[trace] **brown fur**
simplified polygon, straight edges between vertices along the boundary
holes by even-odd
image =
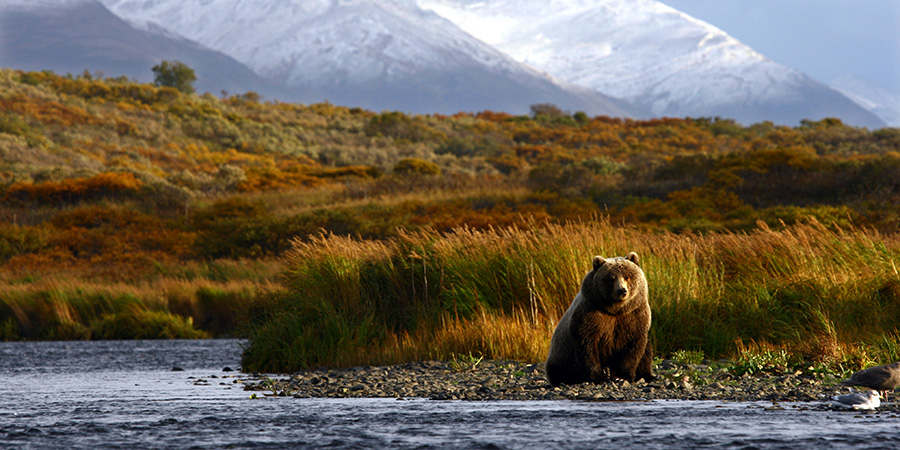
[[[604,381],[614,377],[632,381],[642,378],[652,380],[652,349],[647,340],[651,322],[651,312],[648,300],[647,283],[636,253],[632,252],[625,258],[619,257],[606,259],[596,255],[593,261],[593,268],[583,280],[581,290],[561,319],[553,335],[546,365],[547,379],[554,385]]]

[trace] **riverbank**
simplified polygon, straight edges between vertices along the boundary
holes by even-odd
[[[270,390],[245,392],[242,385],[260,383],[265,377],[225,369],[238,367],[244,340],[125,340],[121,341],[66,341],[0,342],[0,395],[5,400],[0,412],[0,450],[49,448],[110,449],[158,447],[179,450],[271,448],[295,448],[300,443],[309,448],[497,448],[520,450],[537,448],[658,449],[728,448],[737,446],[759,448],[899,448],[898,413],[893,411],[859,414],[815,410],[810,403],[781,403],[784,411],[771,411],[772,403],[665,401],[644,402],[536,401],[438,401],[390,397],[378,399],[269,398]],[[453,372],[453,363],[441,363],[453,373],[414,364],[437,377],[481,376],[497,369],[485,361],[470,371]],[[365,370],[347,371],[346,381],[371,382]],[[409,369],[399,367],[385,370],[393,378]]]
[[[656,381],[646,382],[641,380],[634,383],[620,380],[597,384],[588,383],[574,386],[553,387],[546,380],[542,364],[530,364],[511,361],[495,360],[491,361],[429,361],[378,367],[360,367],[338,370],[319,370],[298,372],[283,378],[256,378],[245,382],[245,389],[263,395],[293,396],[299,398],[425,398],[433,400],[531,400],[634,401],[664,399],[693,400],[715,400],[732,402],[771,401],[776,409],[779,402],[817,402],[848,391],[833,374],[799,371],[787,373],[762,373],[737,375],[724,364],[679,364],[667,359],[655,367]],[[894,404],[895,393],[878,411],[900,412],[900,405]]]

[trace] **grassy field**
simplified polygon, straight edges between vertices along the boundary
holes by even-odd
[[[282,289],[276,282],[282,267],[277,260],[255,261],[239,260],[200,264],[180,264],[169,267],[159,265],[139,278],[129,277],[116,281],[73,271],[32,268],[20,272],[4,271],[0,281],[0,340],[32,339],[36,340],[139,339],[197,338],[241,336],[246,334],[244,315],[255,299],[270,291]]]
[[[900,276],[895,267],[900,242],[870,230],[829,228],[815,221],[776,231],[764,227],[753,232],[701,235],[652,232],[615,226],[602,219],[520,230],[457,230],[444,236],[430,231],[410,233],[385,241],[362,240],[324,234],[311,242],[297,241],[286,257],[285,291],[256,306],[250,344],[242,359],[246,371],[290,371],[320,366],[339,367],[474,355],[537,362],[545,358],[555,324],[575,295],[594,254],[623,255],[632,250],[639,253],[649,284],[653,314],[652,337],[657,353],[667,355],[687,351],[713,358],[739,358],[748,353],[782,350],[805,360],[853,364],[900,358]]]
[[[343,366],[429,358],[490,357],[542,360],[556,321],[573,297],[593,255],[641,254],[652,291],[653,336],[658,354],[692,359],[731,357],[755,366],[789,358],[856,365],[897,358],[898,278],[894,263],[900,226],[900,128],[869,130],[828,118],[787,126],[764,122],[744,126],[724,117],[639,120],[588,115],[539,104],[528,117],[485,111],[447,116],[376,112],[326,103],[307,105],[265,101],[253,92],[225,97],[190,94],[126,79],[0,69],[0,340],[249,336],[244,369],[286,371],[318,366]]]

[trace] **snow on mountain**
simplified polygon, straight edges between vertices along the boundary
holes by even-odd
[[[900,127],[900,93],[874,81],[852,74],[847,74],[832,81],[831,86],[838,90],[881,118],[891,127]]]
[[[375,109],[397,109],[418,112],[451,112],[490,109],[526,113],[530,104],[552,102],[564,108],[617,116],[632,116],[628,105],[587,89],[569,86],[515,60],[466,33],[446,19],[420,8],[411,0],[304,0],[287,2],[276,0],[211,0],[197,3],[174,0],[102,0],[104,4],[120,17],[144,26],[158,25],[234,57],[269,79],[303,91],[309,101],[323,100]]]
[[[676,116],[704,116],[719,115],[747,122],[770,120],[794,125],[800,120],[836,116],[857,125],[884,126],[883,122],[839,93],[797,71],[777,64],[717,28],[654,0],[418,0],[419,5],[449,19],[466,31],[521,61],[569,82],[589,87],[649,108],[655,115]]]
[[[148,82],[154,79],[150,68],[164,59],[183,61],[194,69],[198,78],[195,85],[199,92],[219,93],[223,90],[236,93],[252,90],[266,96],[284,96],[286,91],[258,75],[232,58],[170,33],[136,29],[109,11],[95,0],[1,0],[0,5],[0,66],[28,70],[51,70],[63,74],[67,73],[80,74],[86,71],[93,73],[101,72],[108,76],[123,76]]]
[[[836,90],[770,60],[716,28],[652,0],[202,0],[98,0],[130,25],[125,29],[102,14],[102,21],[83,13],[77,20],[45,22],[34,43],[16,20],[7,20],[0,29],[0,51],[10,40],[29,66],[56,69],[59,62],[118,75],[120,60],[139,57],[128,69],[147,65],[148,55],[141,46],[162,36],[170,38],[167,44],[154,43],[153,59],[175,59],[190,45],[194,51],[214,50],[239,61],[272,84],[291,88],[280,100],[313,102],[327,100],[340,104],[377,110],[390,109],[422,113],[493,110],[524,114],[532,103],[554,103],[564,109],[616,116],[721,116],[748,123],[767,120],[792,125],[803,119],[838,117],[850,124],[874,127],[886,126],[883,120]],[[96,0],[0,0],[0,6],[57,10],[76,4],[96,4]],[[206,59],[204,72],[238,80],[247,70]],[[238,82],[228,91],[239,92],[258,88]],[[47,44],[34,53],[35,42]],[[61,38],[56,28],[70,30]]]

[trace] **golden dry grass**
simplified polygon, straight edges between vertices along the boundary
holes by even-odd
[[[697,350],[711,356],[735,356],[750,346],[782,348],[808,357],[823,359],[884,348],[887,336],[895,336],[900,318],[900,282],[894,263],[900,249],[898,239],[865,229],[831,229],[814,221],[777,231],[764,227],[752,232],[699,235],[652,232],[615,226],[602,219],[526,229],[458,229],[446,235],[428,231],[404,233],[389,241],[372,241],[325,235],[308,242],[297,242],[286,258],[286,300],[269,310],[287,334],[306,337],[295,340],[296,364],[345,365],[447,357],[455,353],[538,361],[544,358],[555,323],[571,302],[593,255],[613,256],[638,251],[650,285],[654,321],[652,336],[658,352],[666,354],[680,350]],[[251,357],[244,362],[254,369],[253,354],[265,351],[265,339],[253,338]],[[300,317],[306,315],[335,323],[334,328],[322,328]],[[269,370],[292,370],[299,367],[265,367]],[[297,306],[305,312],[291,319]]]
[[[204,337],[241,332],[242,313],[248,309],[256,297],[281,288],[274,280],[278,264],[259,262],[255,268],[241,267],[237,260],[211,264],[184,264],[176,268],[181,275],[161,275],[143,280],[119,281],[89,278],[62,271],[50,271],[25,277],[4,273],[0,279],[0,339],[83,339],[100,338],[90,329],[110,317],[123,314],[132,319],[141,317],[158,322],[163,317],[178,323],[179,335],[161,335],[157,337]],[[134,338],[124,329],[116,332],[118,338]],[[141,330],[146,335],[153,335],[153,330]]]

